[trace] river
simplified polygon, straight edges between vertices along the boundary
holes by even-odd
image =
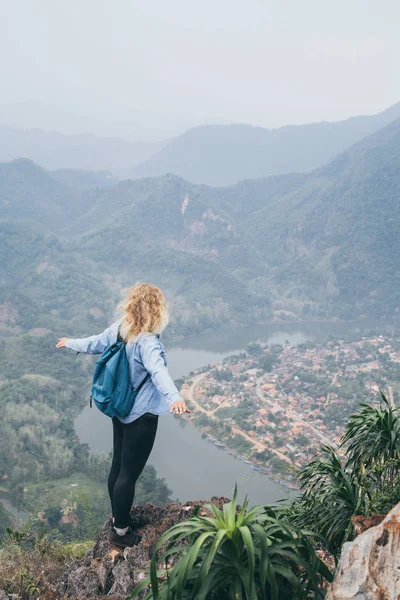
[[[173,497],[182,501],[198,499],[208,500],[214,495],[231,497],[233,487],[237,482],[240,501],[247,494],[251,504],[271,503],[286,497],[287,493],[268,477],[252,470],[250,466],[233,457],[223,450],[216,447],[207,440],[202,438],[201,433],[190,423],[181,418],[170,415],[160,417],[156,442],[149,461],[156,468],[158,476],[164,478],[173,493]],[[330,335],[339,337],[351,329],[373,327],[388,325],[387,321],[361,321],[348,323],[328,322],[293,324],[279,324],[227,329],[169,344],[167,348],[169,369],[173,378],[177,378],[195,369],[221,360],[226,356],[240,352],[251,340],[270,344],[277,343],[284,344],[287,339],[292,344],[298,344],[307,340],[316,341],[323,339]],[[112,433],[110,420],[94,408],[90,409],[88,405],[77,418],[75,424],[76,430],[82,443],[88,443],[93,452],[110,452],[112,445]]]

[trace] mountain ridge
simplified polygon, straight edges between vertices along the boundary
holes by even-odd
[[[191,128],[179,136],[158,142],[129,142],[119,137],[103,137],[88,133],[70,134],[34,129],[21,130],[5,125],[0,125],[0,161],[7,161],[26,156],[46,169],[54,170],[85,169],[93,171],[107,171],[120,178],[135,177],[151,177],[168,173],[174,173],[193,183],[202,183],[216,186],[231,185],[244,179],[251,179],[281,174],[309,172],[321,166],[336,155],[367,135],[400,117],[400,102],[375,115],[363,115],[336,122],[325,121],[300,125],[289,125],[270,129],[256,125],[240,124],[205,125]]]
[[[134,166],[145,160],[161,148],[164,142],[129,142],[121,138],[113,137],[101,137],[90,133],[74,134],[67,134],[39,129],[18,129],[4,125],[0,125],[0,161],[8,161],[22,157],[27,157],[47,169],[53,170],[60,169],[81,169],[110,171],[117,176],[128,176]]]
[[[194,128],[172,140],[146,161],[133,169],[133,177],[150,177],[170,173],[174,173],[193,183],[202,183],[219,186],[230,185],[244,179],[253,179],[273,175],[297,172],[308,172],[320,167],[335,156],[363,138],[400,117],[400,102],[376,115],[352,117],[346,120],[334,123],[324,122],[301,125],[289,125],[276,129],[266,129],[262,127],[242,124],[224,125],[211,125]]]
[[[22,238],[28,216],[27,205],[35,200],[35,221],[64,242],[62,264],[85,262],[85,269],[98,279],[115,277],[121,287],[137,280],[150,279],[165,289],[176,318],[174,326],[187,334],[223,322],[233,324],[270,321],[286,314],[290,319],[353,318],[361,316],[394,316],[398,312],[400,255],[396,238],[400,227],[398,205],[400,193],[400,118],[342,153],[325,166],[311,173],[282,175],[256,180],[247,180],[225,188],[190,183],[175,175],[123,181],[106,188],[84,190],[61,184],[52,175],[26,160],[0,166],[0,217],[19,223]],[[22,252],[18,243],[13,249],[17,256]],[[42,188],[36,182],[44,180]]]

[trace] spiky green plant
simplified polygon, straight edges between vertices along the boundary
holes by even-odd
[[[129,598],[134,598],[150,584],[151,588],[145,596],[145,600],[235,600],[283,600],[313,598],[322,598],[324,594],[320,587],[323,577],[330,580],[331,575],[328,569],[316,555],[314,549],[304,533],[265,513],[260,505],[248,510],[247,498],[239,510],[237,503],[237,492],[236,487],[232,501],[224,505],[222,511],[213,505],[206,505],[212,516],[195,515],[188,521],[175,525],[160,537],[152,558],[149,578],[136,587]],[[165,569],[159,571],[156,564],[165,564]],[[163,548],[160,558],[157,553]]]
[[[352,536],[352,528],[351,521],[352,517],[361,514],[369,514],[370,506],[369,488],[364,475],[358,471],[348,469],[346,464],[331,446],[325,445],[320,449],[320,455],[302,469],[298,479],[302,492],[302,496],[294,501],[290,508],[285,508],[286,516],[290,522],[299,527],[305,527],[322,537],[327,548],[334,554],[338,552],[342,544]]]
[[[343,543],[353,537],[352,517],[358,515],[369,516],[374,513],[387,512],[400,500],[400,428],[399,409],[391,407],[382,391],[381,394],[382,402],[379,408],[364,404],[360,404],[360,410],[350,418],[341,441],[341,447],[346,452],[342,459],[331,446],[323,446],[315,459],[300,470],[298,479],[302,494],[290,504],[277,509],[276,515],[296,526],[309,529],[322,538],[324,544],[336,557]]]
[[[361,403],[359,412],[351,416],[348,423],[341,441],[341,447],[346,447],[346,457],[348,465],[364,470],[377,463],[381,464],[391,459],[400,459],[400,427],[399,408],[393,408],[390,404],[382,391],[380,391],[382,402],[379,408]]]
[[[371,504],[371,512],[380,513],[387,513],[400,499],[400,427],[399,408],[392,407],[381,390],[381,403],[380,408],[362,404],[359,412],[351,416],[341,441],[341,446],[346,448],[346,459],[348,468],[365,476],[367,482]]]

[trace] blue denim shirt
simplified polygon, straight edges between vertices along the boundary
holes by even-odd
[[[158,336],[150,333],[145,333],[126,344],[126,353],[130,368],[130,374],[132,385],[136,388],[148,373],[152,376],[142,387],[137,396],[131,413],[127,417],[119,419],[124,423],[130,423],[147,412],[159,415],[168,413],[172,404],[182,399],[167,369],[167,363],[165,349]],[[79,352],[91,354],[101,354],[107,347],[116,342],[120,321],[117,321],[100,334],[80,339],[68,339],[66,347]]]

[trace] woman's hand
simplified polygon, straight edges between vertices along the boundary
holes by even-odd
[[[65,347],[65,345],[69,339],[70,338],[62,337],[64,338],[59,338],[57,345],[56,343],[56,348],[61,348]]]
[[[191,412],[186,405],[185,401],[184,400],[180,400],[173,403],[170,409],[170,413],[174,412],[174,410],[176,414],[182,414],[185,412],[189,413]]]

